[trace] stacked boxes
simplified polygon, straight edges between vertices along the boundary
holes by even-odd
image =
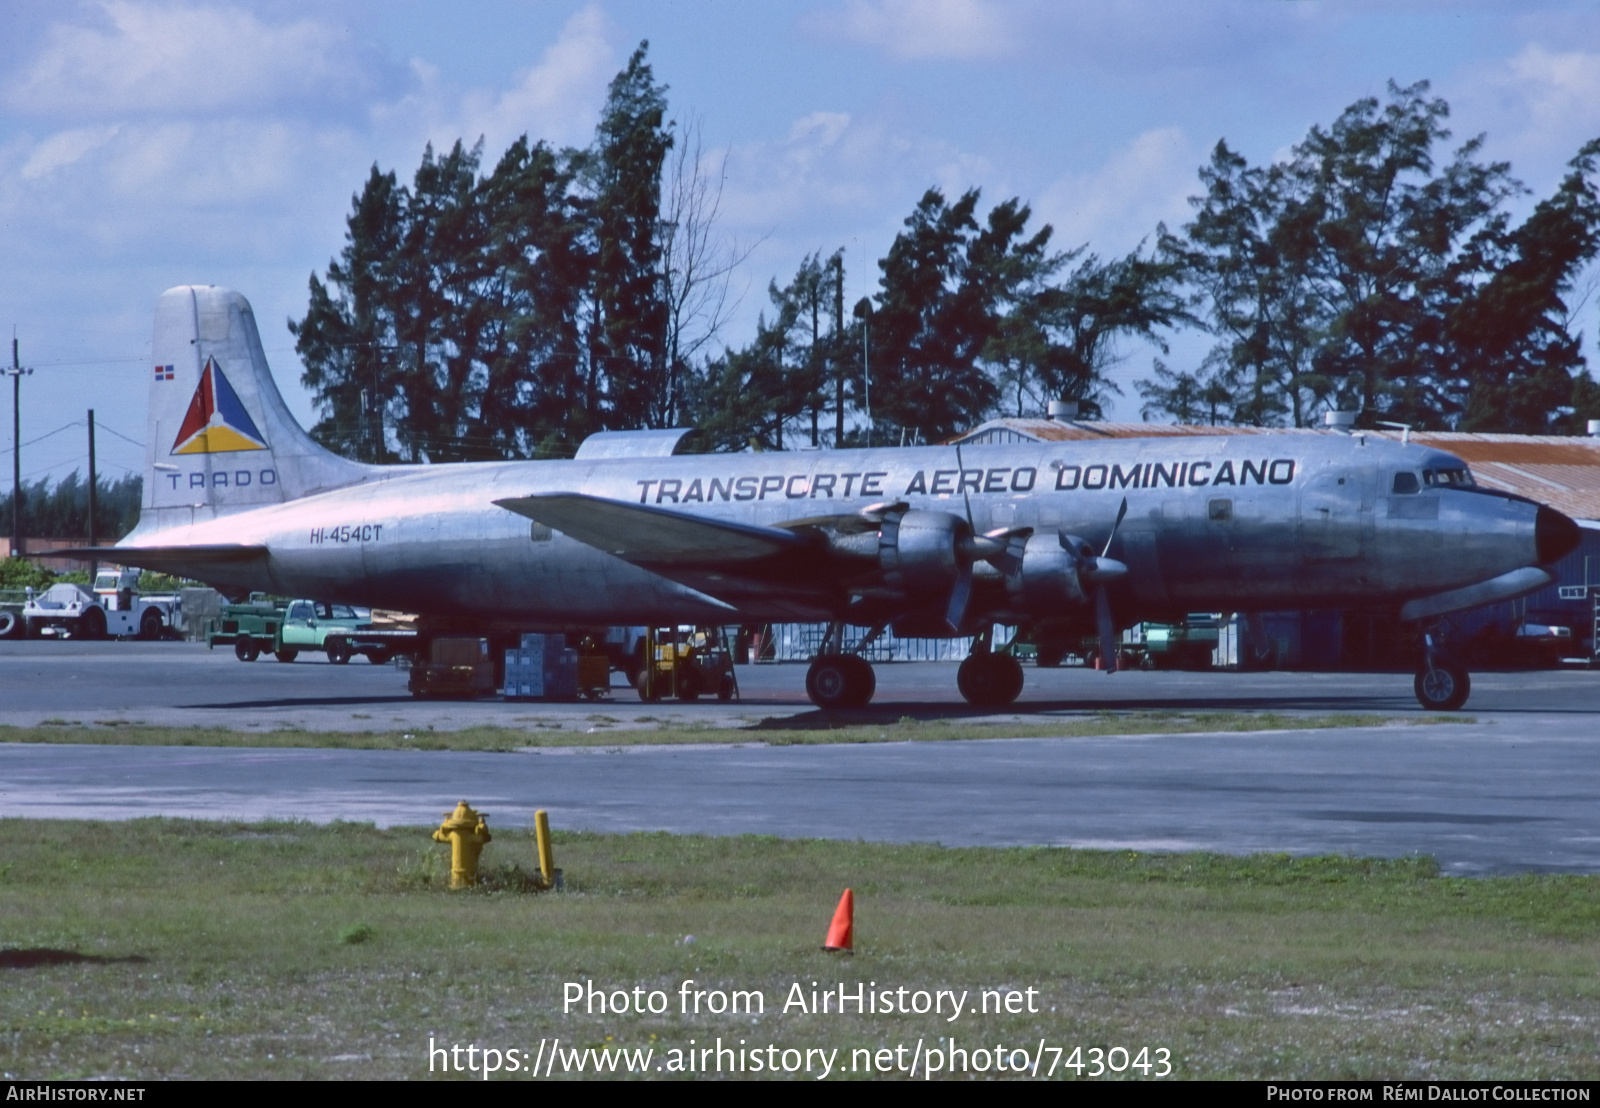
[[[502,694],[508,698],[535,698],[555,700],[574,700],[578,693],[578,659],[576,651],[567,647],[563,634],[523,633],[519,649],[505,651],[505,675]]]

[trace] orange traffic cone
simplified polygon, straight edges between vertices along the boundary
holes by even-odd
[[[843,893],[834,914],[824,947],[825,950],[853,953],[853,891],[847,887]]]

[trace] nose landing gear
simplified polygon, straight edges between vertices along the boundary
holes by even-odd
[[[1434,634],[1424,634],[1425,655],[1414,681],[1414,693],[1419,703],[1426,709],[1437,711],[1455,711],[1462,707],[1470,694],[1470,677],[1465,667],[1458,662],[1442,657],[1436,648]]]

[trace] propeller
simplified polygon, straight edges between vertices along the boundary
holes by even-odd
[[[1114,673],[1118,671],[1114,620],[1110,604],[1108,585],[1128,573],[1128,566],[1108,556],[1117,531],[1126,514],[1128,506],[1127,499],[1123,498],[1113,526],[1100,556],[1087,560],[1080,572],[1083,580],[1094,588],[1094,605],[1100,652],[1104,673]]]

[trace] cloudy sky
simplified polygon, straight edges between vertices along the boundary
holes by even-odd
[[[1057,233],[1056,243],[1112,254],[1133,250],[1160,221],[1183,223],[1197,168],[1220,137],[1255,161],[1273,158],[1355,100],[1424,78],[1450,103],[1456,138],[1487,134],[1486,156],[1508,160],[1535,197],[1549,193],[1580,143],[1600,134],[1600,9],[1591,3],[1142,0],[453,0],[253,0],[177,3],[136,0],[4,0],[0,23],[0,323],[14,324],[26,366],[22,409],[25,480],[84,465],[84,409],[96,408],[103,471],[113,476],[141,467],[152,306],[162,289],[189,282],[231,285],[252,300],[280,386],[303,421],[313,417],[284,321],[305,311],[307,277],[339,251],[351,196],[373,164],[410,176],[425,145],[484,138],[489,163],[520,133],[573,146],[588,142],[607,83],[642,39],[680,125],[697,121],[710,157],[727,160],[722,231],[753,249],[737,284],[745,292],[729,341],[747,340],[771,277],[786,280],[808,252],[846,249],[849,301],[874,290],[877,260],[925,188],[982,188],[986,202],[1020,195]],[[1114,416],[1138,418],[1133,379],[1149,374],[1149,351],[1133,350],[1118,372],[1128,393]],[[0,450],[11,451],[9,397],[0,395]],[[1183,366],[1203,348],[1193,340],[1173,350]],[[1582,317],[1592,363],[1595,312]]]

